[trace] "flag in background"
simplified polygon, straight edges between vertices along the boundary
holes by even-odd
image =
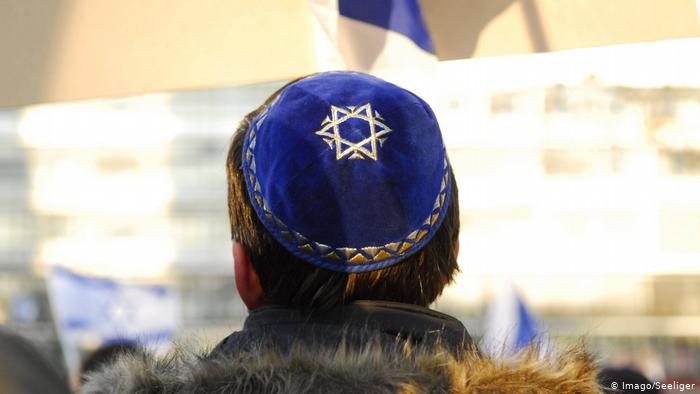
[[[340,16],[375,26],[390,31],[401,34],[410,39],[416,45],[430,54],[435,54],[433,43],[422,16],[420,7],[417,0],[338,0],[338,9]]]
[[[535,341],[542,347],[541,352],[548,344],[544,336],[544,331],[533,314],[527,307],[523,299],[511,283],[505,285],[499,290],[487,311],[484,327],[484,333],[481,346],[482,351],[495,357],[509,356],[525,348]]]
[[[178,319],[178,299],[175,290],[169,286],[131,283],[82,275],[62,267],[55,266],[49,271],[48,288],[54,319],[68,369],[73,373],[77,373],[82,357],[82,352],[86,350],[91,351],[104,344],[119,343],[135,343],[157,351],[167,350],[176,330]]]
[[[324,69],[343,69],[366,72],[373,74],[410,89],[422,96],[430,95],[437,60],[432,38],[428,30],[418,0],[310,0],[311,9],[318,22],[317,39],[319,62]]]

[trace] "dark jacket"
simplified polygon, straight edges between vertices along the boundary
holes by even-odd
[[[301,314],[299,311],[280,306],[267,306],[256,309],[250,313],[244,324],[243,330],[235,332],[220,342],[211,354],[215,355],[220,353],[231,354],[249,350],[253,347],[271,347],[285,353],[289,351],[293,343],[308,346],[337,347],[341,340],[353,347],[360,347],[371,337],[385,348],[401,345],[405,342],[412,346],[434,346],[439,345],[448,350],[456,357],[473,347],[472,341],[465,327],[456,319],[448,315],[414,305],[382,301],[357,301],[347,305],[341,306],[321,315],[311,316]]]
[[[221,342],[213,351],[201,355],[179,348],[164,359],[143,355],[126,355],[110,366],[90,375],[81,389],[81,393],[600,393],[596,379],[596,369],[591,357],[580,349],[572,349],[542,358],[535,347],[511,359],[498,361],[483,356],[474,348],[464,327],[454,318],[423,308],[400,304],[362,301],[321,316],[305,317],[294,311],[279,307],[265,307],[251,313],[242,331],[234,333]]]

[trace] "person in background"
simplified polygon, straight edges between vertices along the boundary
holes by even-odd
[[[57,394],[70,393],[68,383],[65,379],[31,343],[19,336],[0,327],[0,393],[7,394],[38,394],[53,393]]]
[[[85,381],[85,377],[89,374],[98,371],[105,366],[110,364],[117,358],[125,354],[134,355],[139,354],[141,350],[135,344],[127,342],[120,342],[118,343],[112,343],[101,346],[87,356],[81,364],[80,371],[80,382],[82,385]]]
[[[601,370],[598,376],[601,386],[605,389],[605,393],[615,394],[614,393],[624,394],[628,393],[630,394],[641,393],[658,394],[659,390],[654,387],[652,383],[644,375],[637,371],[629,368],[615,368],[609,367]],[[631,385],[640,387],[640,389],[629,388],[622,384]]]
[[[310,393],[473,392],[599,392],[592,358],[582,351],[563,352],[540,359],[535,348],[521,354],[518,359],[501,362],[481,355],[465,327],[455,318],[428,308],[458,273],[459,204],[457,186],[436,117],[428,104],[415,94],[370,75],[353,72],[326,72],[300,78],[284,86],[244,118],[234,135],[227,155],[228,201],[236,286],[250,313],[242,329],[223,339],[210,353],[189,357],[118,362],[100,374],[90,376],[83,389],[85,393],[158,391],[165,392]]]

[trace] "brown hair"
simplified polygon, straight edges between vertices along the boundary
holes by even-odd
[[[249,254],[254,268],[259,277],[266,302],[285,305],[308,312],[319,312],[327,310],[336,305],[359,299],[384,300],[427,306],[439,296],[446,285],[452,282],[458,270],[455,247],[459,231],[459,215],[457,186],[450,168],[451,190],[445,218],[433,237],[423,248],[395,265],[369,272],[357,273],[343,273],[317,267],[295,256],[281,245],[264,227],[249,200],[242,169],[242,154],[244,139],[252,121],[263,108],[280,94],[286,87],[304,77],[289,83],[271,95],[262,106],[245,116],[232,138],[227,157],[228,203],[232,239],[242,244]]]

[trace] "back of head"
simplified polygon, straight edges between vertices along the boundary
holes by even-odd
[[[641,393],[643,392],[655,394],[659,392],[649,380],[638,371],[628,368],[613,368],[609,367],[601,370],[598,375],[598,380],[606,393]]]
[[[99,370],[115,361],[119,356],[127,354],[135,354],[140,352],[140,350],[135,344],[123,342],[124,343],[114,343],[105,345],[100,347],[86,357],[81,364],[80,375],[81,383],[84,382],[88,374]]]
[[[426,306],[435,300],[457,272],[456,247],[459,225],[457,189],[436,119],[428,104],[411,92],[369,75],[351,72],[329,72],[304,77],[289,83],[267,99],[263,105],[245,117],[233,137],[227,160],[229,214],[233,241],[241,243],[248,253],[261,284],[266,301],[308,311],[321,311],[357,299],[384,300]]]
[[[4,330],[0,330],[0,377],[0,393],[7,394],[17,394],[69,393],[68,384],[53,366],[25,339]]]

